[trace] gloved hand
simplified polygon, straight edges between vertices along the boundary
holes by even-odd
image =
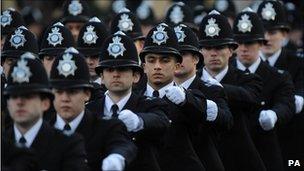
[[[277,121],[277,116],[275,112],[271,110],[263,110],[260,112],[259,121],[259,122],[262,128],[266,131],[268,131],[274,128],[275,124]]]
[[[298,95],[295,95],[295,102],[296,112],[297,114],[301,112],[303,108],[304,102],[303,97]]]
[[[186,95],[184,89],[180,87],[176,86],[173,86],[169,87],[169,88],[165,90],[165,94],[170,101],[178,105],[179,104],[180,104],[185,101],[186,97]]]
[[[135,131],[133,132],[140,130],[140,128],[143,128],[143,122],[141,122],[140,118],[134,113],[132,111],[128,110],[124,110],[119,113],[118,118],[119,119],[124,123],[127,128],[127,129],[129,132],[131,131]]]
[[[122,155],[118,154],[111,154],[109,155],[105,158],[104,159],[102,162],[102,168],[100,168],[104,171],[120,171],[124,170],[125,164],[125,159]]]
[[[207,116],[206,120],[209,121],[213,121],[217,118],[218,112],[218,107],[216,103],[211,100],[207,100],[209,99],[205,100],[207,101]]]

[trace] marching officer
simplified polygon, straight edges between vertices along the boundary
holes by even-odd
[[[240,13],[236,17],[233,29],[235,35],[235,39],[239,45],[236,51],[237,55],[236,59],[232,62],[234,66],[241,70],[261,76],[262,80],[264,84],[261,97],[261,106],[256,115],[251,115],[250,119],[253,123],[252,133],[253,139],[267,170],[283,170],[283,164],[287,162],[283,162],[280,145],[277,138],[276,127],[288,123],[293,117],[294,106],[293,102],[294,88],[291,78],[288,74],[280,71],[266,64],[266,62],[262,61],[259,55],[259,52],[264,43],[267,43],[264,37],[264,30],[262,22],[257,14],[253,12],[250,8],[247,8]]]
[[[174,83],[174,73],[180,65],[182,58],[180,54],[178,42],[174,30],[170,28],[167,24],[161,23],[154,27],[147,35],[144,48],[140,55],[148,81],[146,85],[139,93],[150,97],[158,97],[163,99],[169,104],[168,116],[171,121],[171,125],[164,138],[164,145],[159,154],[159,162],[162,170],[206,170],[194,150],[193,147],[190,136],[195,133],[199,124],[206,120],[207,103],[205,98],[196,94],[190,90],[185,90]]]
[[[50,71],[53,63],[55,59],[55,57],[64,52],[67,48],[75,45],[72,34],[71,34],[70,30],[65,27],[62,23],[58,22],[48,27],[44,34],[42,38],[42,42],[40,48],[39,57],[41,60],[47,72],[48,76],[50,75]]]
[[[253,114],[254,111],[259,104],[259,100],[262,87],[262,83],[259,77],[255,75],[243,72],[228,64],[233,51],[238,46],[233,38],[233,33],[226,17],[214,10],[204,17],[200,26],[200,32],[201,36],[199,41],[204,59],[205,66],[199,73],[202,80],[210,77],[214,78],[222,84],[228,97],[228,104],[234,119],[234,124],[231,130],[223,133],[220,141],[219,142],[219,151],[226,171],[227,170],[265,170],[265,167],[255,146],[254,145],[248,129],[248,117]]]
[[[51,123],[56,128],[69,135],[74,133],[78,133],[84,137],[86,150],[88,157],[88,164],[92,170],[123,170],[124,166],[129,164],[135,157],[136,153],[136,148],[129,137],[125,126],[120,122],[116,120],[110,120],[98,119],[97,114],[94,114],[85,108],[85,104],[90,97],[93,87],[90,83],[90,79],[88,66],[86,65],[84,56],[75,49],[73,48],[68,48],[65,52],[59,55],[55,60],[51,70],[50,81],[55,97],[53,102],[57,114],[52,118]]]
[[[176,70],[174,79],[176,83],[186,89],[197,90],[204,94],[207,99],[207,116],[206,120],[199,129],[197,136],[193,135],[192,141],[195,149],[202,162],[206,168],[206,170],[225,170],[217,150],[216,145],[217,140],[214,139],[217,135],[216,129],[222,129],[225,131],[229,130],[233,124],[233,119],[227,104],[227,98],[225,94],[224,89],[216,80],[209,78],[209,80],[202,81],[196,74],[197,68],[201,68],[203,57],[199,50],[199,44],[198,39],[196,35],[192,30],[192,29],[183,24],[179,24],[173,28],[177,37],[180,49],[179,50],[183,58],[181,65],[181,67]]]
[[[73,36],[75,42],[77,41],[80,30],[84,24],[88,21],[91,15],[88,3],[86,2],[88,1],[80,0],[66,0],[65,4],[64,2],[63,9],[64,13],[60,21],[70,30]]]
[[[14,122],[4,133],[5,137],[6,138],[14,142],[21,147],[34,149],[33,150],[37,159],[43,159],[38,161],[38,170],[47,170],[51,171],[66,170],[77,170],[82,171],[87,169],[83,139],[76,135],[68,136],[53,128],[46,122],[42,120],[43,113],[48,109],[53,98],[53,95],[50,88],[47,75],[40,61],[39,61],[30,53],[24,53],[12,67],[9,72],[7,86],[4,90],[4,95],[7,96],[7,105],[10,115]]]
[[[125,169],[130,171],[137,170],[148,170],[155,171],[160,169],[157,159],[158,159],[157,150],[161,144],[161,140],[169,125],[169,121],[166,116],[167,108],[166,103],[159,99],[140,96],[132,92],[132,85],[138,81],[143,73],[142,69],[139,64],[137,51],[132,39],[124,34],[123,32],[118,32],[106,39],[102,47],[101,60],[99,64],[96,68],[96,73],[100,76],[102,81],[107,89],[103,97],[95,101],[91,102],[87,105],[90,110],[102,118],[115,118],[121,120],[125,125],[130,135],[138,148],[138,153],[136,159]]]

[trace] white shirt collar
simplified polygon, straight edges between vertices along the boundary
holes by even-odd
[[[76,130],[84,115],[84,111],[82,111],[79,115],[70,122],[68,123],[71,128],[72,129],[68,131],[66,130],[64,130],[64,129],[64,125],[65,127],[66,123],[59,114],[57,114],[56,121],[54,125],[54,127],[60,130],[64,131],[65,134],[69,135],[73,134]]]
[[[100,77],[98,78],[97,79],[92,82],[94,82],[100,85],[102,84],[102,81]]]
[[[228,71],[228,65],[227,65],[224,70],[223,70],[218,74],[214,77],[211,76],[205,68],[203,68],[203,71],[201,79],[204,80],[206,80],[211,77],[212,78],[216,79],[219,83],[224,77],[227,73]],[[203,79],[207,77],[208,77],[207,79]]]
[[[186,89],[188,89],[191,84],[195,78],[196,77],[195,73],[194,76],[193,76],[187,80],[180,84],[180,86],[181,86]]]
[[[29,148],[32,144],[38,133],[41,127],[43,122],[42,118],[41,118],[24,134],[23,137],[24,137],[26,141],[25,146]],[[16,143],[19,144],[19,139],[23,136],[22,135],[14,123],[14,130]]]
[[[266,62],[266,58],[269,62],[269,65],[272,66],[274,66],[279,57],[281,53],[282,49],[281,49],[276,52],[271,56],[267,58],[260,50],[260,55],[264,62],[265,60]]]
[[[251,73],[255,73],[261,61],[261,59],[259,58],[249,67],[248,68],[250,72]],[[237,58],[236,62],[237,60],[237,68],[243,71],[245,71],[246,68]]]
[[[105,95],[106,95],[105,100],[104,111],[104,115],[107,117],[111,117],[112,115],[111,107],[115,104],[111,98],[108,90],[107,92],[106,90]],[[126,104],[131,96],[132,92],[130,92],[118,102],[116,103],[118,107],[118,112],[117,110],[118,114],[123,108]]]
[[[159,97],[161,98],[166,95],[165,91],[167,88],[174,85],[174,82],[172,82],[170,83],[158,90],[159,94]],[[148,84],[147,85],[146,91],[144,95],[149,97],[153,97],[153,93],[154,89]]]

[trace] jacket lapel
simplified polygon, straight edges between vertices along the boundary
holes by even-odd
[[[49,145],[50,141],[53,141],[53,132],[51,130],[52,128],[46,123],[44,121],[40,129],[31,146],[31,148],[35,149],[35,150],[39,156],[45,156],[45,155],[47,152],[49,148],[50,150]]]

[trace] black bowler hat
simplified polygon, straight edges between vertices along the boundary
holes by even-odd
[[[15,10],[16,9],[10,8],[8,9],[3,11],[0,18],[1,26],[1,36],[6,35],[8,34],[20,26],[25,25],[24,21],[20,13]]]
[[[142,40],[146,38],[144,37],[141,29],[141,25],[138,19],[135,14],[134,14],[129,10],[125,8],[123,8],[113,19],[111,23],[111,30],[112,34],[117,33],[115,32],[121,31],[125,33],[126,35],[130,37],[134,40]]]
[[[146,37],[145,42],[143,49],[140,54],[140,58],[143,63],[145,62],[144,58],[147,53],[153,53],[170,54],[174,55],[177,59],[177,61],[181,63],[182,61],[182,57],[179,51],[179,47],[177,38],[175,33],[174,30],[164,23],[161,23],[156,26],[150,30]]]
[[[80,22],[84,23],[88,21],[91,15],[88,3],[86,1],[82,0],[67,0],[63,6],[63,10],[64,12],[63,17],[61,20],[62,23],[65,24],[69,22]]]
[[[139,72],[142,73],[142,69],[139,64],[138,54],[136,48],[132,39],[124,34],[124,33],[120,31],[106,39],[102,47],[102,50],[101,57],[99,65],[95,68],[97,75],[101,73],[103,69],[108,68],[130,67]]]
[[[238,45],[237,44],[234,40],[233,33],[231,28],[226,17],[222,15],[218,12],[214,10],[213,10],[206,16],[203,19],[200,26],[199,37],[199,43],[201,47],[212,47],[225,45],[229,45],[233,48],[236,49]]]
[[[264,27],[267,30],[282,29],[288,31],[289,31],[290,28],[288,24],[287,19],[286,12],[283,5],[279,2],[278,1],[274,1],[266,0],[268,1],[263,1],[259,6],[257,12],[259,16],[262,20]]]
[[[199,51],[199,44],[198,39],[196,35],[191,28],[183,24],[178,24],[180,25],[176,25],[174,28],[175,33],[178,39],[179,47],[180,49],[178,50],[182,53],[183,52],[190,52],[198,56],[200,61],[203,60],[203,56]],[[202,64],[201,62],[200,64]]]
[[[50,77],[51,86],[54,88],[58,89],[79,88],[93,88],[92,84],[90,82],[90,78],[89,69],[85,60],[84,56],[80,53],[79,53],[75,48],[71,47],[67,49],[63,52],[63,53],[56,57],[56,58],[52,66]]]
[[[239,43],[243,43],[255,41],[263,41],[261,42],[266,43],[264,36],[264,28],[261,20],[257,14],[250,8],[249,7],[245,9],[240,13],[239,13],[234,21],[233,28],[234,35],[234,39]]]
[[[51,97],[53,96],[51,92],[47,74],[41,62],[41,61],[36,59],[34,54],[29,53],[31,52],[27,52],[23,54],[22,54],[17,61],[10,69],[8,76],[7,83],[7,87],[5,87],[4,91],[4,95],[19,95],[33,93],[43,93],[47,94]]]
[[[74,46],[74,40],[72,34],[69,29],[65,27],[62,23],[58,22],[48,28],[45,32],[43,36],[40,50],[39,54],[40,58],[47,55],[48,56],[57,56],[69,47]]]
[[[22,26],[19,27],[8,35],[3,46],[2,52],[1,54],[2,58],[4,58],[9,57],[18,59],[22,54],[26,52],[30,52],[36,54],[37,56],[38,52],[38,44],[34,34],[29,31],[26,27]]]
[[[89,22],[84,25],[81,29],[79,35],[77,43],[77,48],[85,57],[92,56],[100,55],[101,51],[101,47],[103,43],[108,36],[110,36],[110,33],[105,23],[100,20],[96,17],[94,17],[89,20]]]

